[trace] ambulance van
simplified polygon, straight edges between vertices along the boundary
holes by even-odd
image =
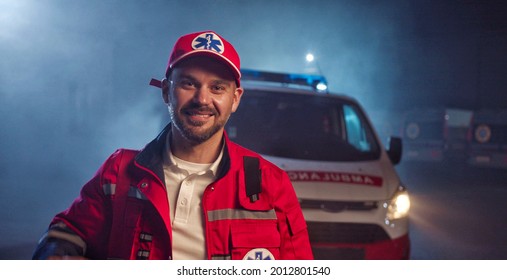
[[[404,162],[412,162],[416,161],[423,162],[448,162],[456,164],[465,164],[466,160],[467,136],[471,119],[473,114],[472,110],[457,108],[442,108],[415,108],[405,112],[403,120],[403,132],[402,137],[404,145],[404,149],[403,158]]]
[[[287,172],[297,193],[307,224],[313,252],[316,259],[409,259],[410,249],[408,214],[410,205],[408,192],[393,167],[401,160],[401,138],[391,137],[387,148],[383,147],[371,123],[360,104],[354,98],[326,92],[327,82],[324,76],[277,73],[243,70],[242,85],[245,89],[238,111],[231,116],[226,129],[230,139],[261,154]]]
[[[480,110],[476,111],[470,125],[470,128],[468,138],[469,142],[468,151],[468,162],[471,166],[478,167],[492,168],[507,169],[507,109],[490,109],[486,110]]]

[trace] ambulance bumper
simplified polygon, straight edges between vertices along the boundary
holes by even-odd
[[[405,260],[410,258],[410,242],[408,234],[406,234],[398,238],[374,242],[372,243],[328,243],[312,242],[312,248],[315,259],[328,260],[358,260],[362,259],[369,260]]]

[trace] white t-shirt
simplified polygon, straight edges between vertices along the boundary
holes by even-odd
[[[169,204],[172,229],[172,251],[174,260],[200,260],[207,259],[206,252],[204,226],[204,216],[201,203],[202,196],[206,187],[215,180],[218,167],[223,154],[223,148],[218,158],[213,163],[207,164],[194,163],[182,160],[173,155],[170,148],[169,133],[166,142],[166,153],[164,153],[164,169],[165,181]]]

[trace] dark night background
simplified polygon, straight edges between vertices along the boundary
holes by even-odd
[[[388,1],[376,0],[261,1],[230,0],[196,1],[156,0],[151,1],[117,0],[66,1],[62,0],[1,0],[0,5],[0,204],[0,248],[2,259],[32,246],[42,234],[53,215],[66,207],[107,156],[119,147],[140,148],[158,134],[165,109],[158,90],[147,85],[151,77],[162,77],[173,42],[182,34],[213,29],[234,44],[242,59],[242,68],[307,73],[319,69],[328,79],[331,92],[347,94],[359,100],[368,112],[384,112],[399,113],[412,108],[446,106],[470,109],[507,108],[507,2],[490,0],[408,1],[398,0]],[[308,65],[305,56],[310,51],[316,56],[317,65]]]

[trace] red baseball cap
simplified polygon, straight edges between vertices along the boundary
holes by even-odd
[[[166,78],[177,63],[187,58],[201,55],[215,58],[220,61],[229,66],[235,78],[237,86],[240,86],[240,80],[241,76],[240,67],[240,58],[233,45],[213,31],[202,31],[181,36],[176,42],[170,56],[166,72]],[[151,85],[161,88],[161,81],[152,78],[150,85]]]

